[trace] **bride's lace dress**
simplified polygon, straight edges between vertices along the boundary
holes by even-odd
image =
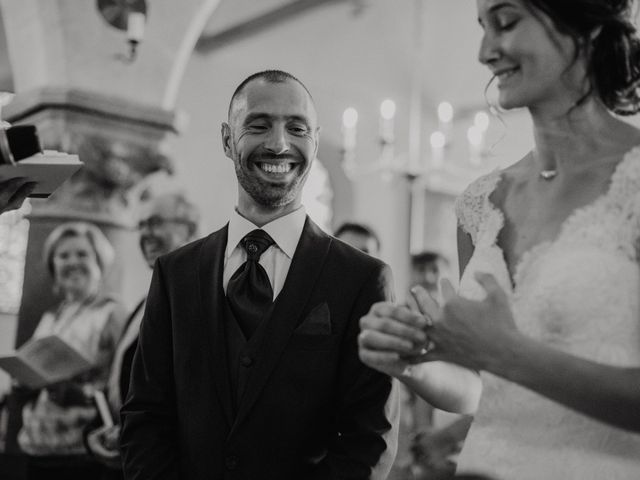
[[[522,332],[550,346],[577,356],[605,364],[626,367],[640,367],[640,270],[638,264],[640,229],[640,146],[626,154],[612,176],[608,191],[590,204],[576,210],[565,222],[557,239],[537,245],[525,254],[515,267],[513,281],[510,277],[503,253],[495,242],[504,222],[503,213],[488,199],[502,177],[498,169],[474,182],[457,201],[456,210],[460,224],[473,240],[475,250],[461,279],[460,294],[472,298],[482,298],[483,292],[472,276],[477,271],[492,273],[510,296],[516,322]],[[483,372],[483,393],[479,408],[459,459],[458,471],[488,472],[504,480],[525,479],[577,479],[640,479],[640,436],[591,419],[515,384]]]

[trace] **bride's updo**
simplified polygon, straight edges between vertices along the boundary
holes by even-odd
[[[559,31],[572,37],[576,46],[576,57],[586,47],[589,61],[589,75],[592,87],[611,111],[623,115],[631,115],[640,111],[640,39],[632,18],[634,13],[634,0],[526,0],[525,3],[542,12],[549,17]]]

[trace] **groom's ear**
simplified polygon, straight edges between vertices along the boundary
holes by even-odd
[[[221,136],[223,147],[225,154],[228,158],[233,159],[232,152],[231,130],[229,124],[224,121],[221,126]]]

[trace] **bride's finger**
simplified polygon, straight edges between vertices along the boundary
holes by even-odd
[[[420,311],[425,317],[429,326],[433,323],[434,319],[438,317],[440,308],[436,301],[431,296],[427,291],[427,290],[420,286],[415,286],[411,288],[412,297],[413,296]]]
[[[421,316],[422,317],[423,315],[417,302],[415,298],[411,293],[410,295],[408,295],[406,299],[406,303],[410,310],[415,313]]]
[[[402,323],[418,329],[421,329],[425,327],[427,322],[420,313],[411,311],[408,307],[401,305],[397,305],[389,303],[379,303],[374,305],[366,316],[373,320],[377,317],[386,321]],[[364,328],[361,321],[361,327]]]

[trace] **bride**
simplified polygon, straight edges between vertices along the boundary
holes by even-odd
[[[512,167],[490,173],[474,182],[457,201],[458,248],[461,277],[458,296],[447,283],[443,287],[446,303],[442,309],[420,288],[414,289],[414,310],[388,303],[376,304],[361,321],[360,357],[367,365],[398,378],[434,406],[451,411],[476,415],[459,460],[458,471],[488,472],[504,479],[640,479],[640,184],[640,131],[616,116],[640,112],[640,41],[631,20],[633,0],[477,0],[478,18],[484,33],[478,59],[491,70],[499,90],[499,105],[505,109],[527,107],[533,120],[535,147]]]

